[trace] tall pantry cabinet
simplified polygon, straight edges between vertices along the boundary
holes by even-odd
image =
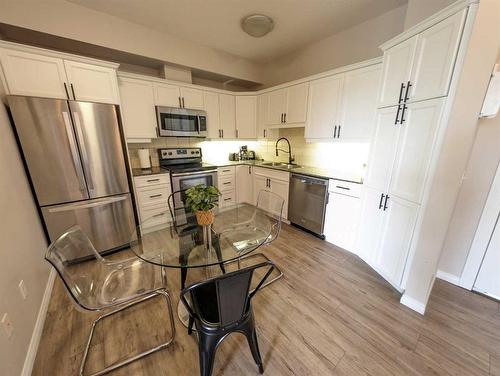
[[[357,250],[360,256],[398,290],[404,290],[404,273],[412,243],[416,237],[415,230],[421,208],[424,203],[424,190],[431,178],[432,162],[437,157],[440,130],[446,126],[443,115],[468,9],[461,9],[415,35],[411,35],[384,50],[384,56],[377,114],[362,202],[361,217],[357,242]]]

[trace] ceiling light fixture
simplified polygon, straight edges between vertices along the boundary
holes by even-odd
[[[251,36],[259,38],[264,36],[270,32],[274,28],[274,23],[272,19],[265,15],[256,14],[245,17],[242,21],[241,24],[242,29]]]

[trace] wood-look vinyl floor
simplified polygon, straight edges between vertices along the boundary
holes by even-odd
[[[399,303],[399,297],[385,281],[356,256],[285,224],[279,238],[263,250],[285,272],[285,277],[261,291],[253,303],[256,318],[259,343],[266,375],[500,375],[500,312],[499,303],[437,280],[425,316],[420,316]],[[77,375],[92,318],[96,315],[75,310],[60,281],[56,282],[32,375]],[[89,356],[88,373],[158,343],[168,335],[168,318],[163,301],[158,298],[113,317],[98,326]],[[175,315],[177,332],[174,344],[168,348],[116,371],[110,375],[199,375],[196,336],[189,336]],[[233,334],[222,343],[217,352],[214,375],[258,375],[257,370],[245,339],[241,335]],[[169,288],[176,308],[179,289],[179,271],[169,269]],[[188,272],[188,283],[203,278],[203,269]]]

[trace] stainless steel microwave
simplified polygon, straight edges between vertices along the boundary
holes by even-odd
[[[158,125],[158,135],[162,137],[207,137],[207,125],[206,112],[204,111],[171,107],[157,106],[156,109]]]

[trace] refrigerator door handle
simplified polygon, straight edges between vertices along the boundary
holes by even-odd
[[[117,197],[113,197],[102,199],[93,200],[92,202],[80,203],[75,203],[54,207],[49,209],[49,213],[53,213],[71,211],[90,208],[106,205],[117,202],[122,201],[127,199],[127,196],[121,196]]]
[[[94,186],[91,173],[89,169],[89,160],[86,148],[84,136],[82,130],[80,118],[78,112],[73,112],[73,118],[75,123],[75,127],[77,132],[79,141],[80,149],[83,161],[83,167],[86,173],[87,182],[90,190],[94,190]]]
[[[85,179],[80,159],[79,160],[79,155],[75,141],[74,133],[72,128],[70,118],[68,113],[63,111],[62,114],[63,118],[70,148],[71,154],[76,172],[79,180],[80,186],[80,191],[86,191]]]

